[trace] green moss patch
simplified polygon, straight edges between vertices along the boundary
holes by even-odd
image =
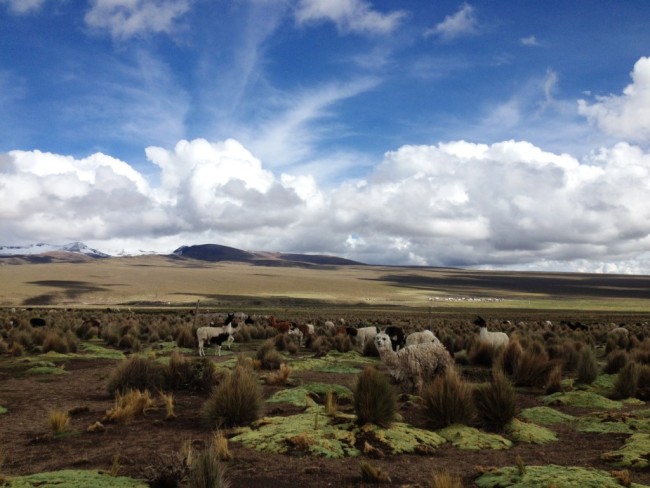
[[[506,427],[506,432],[510,438],[518,442],[521,442],[537,444],[544,444],[557,441],[558,439],[554,432],[546,428],[533,423],[523,422],[517,419],[513,419]]]
[[[4,407],[0,406],[0,415],[3,414],[7,413],[8,410]]]
[[[415,428],[400,422],[396,422],[386,429],[370,424],[366,424],[360,430],[365,433],[371,433],[376,440],[389,449],[394,454],[421,452],[427,452],[438,447],[446,442],[445,438],[431,431]]]
[[[329,417],[324,414],[321,406],[312,406],[303,413],[286,417],[266,417],[255,422],[252,427],[238,428],[238,434],[230,441],[239,442],[249,447],[262,451],[278,453],[285,453],[293,451],[301,451],[308,454],[330,458],[343,458],[361,454],[355,447],[356,436],[352,433],[354,416],[346,416],[340,415],[336,417],[336,423]]]
[[[56,375],[69,374],[69,372],[59,367],[53,366],[35,366],[30,368],[26,372],[27,374],[38,375]]]
[[[344,373],[356,374],[361,372],[360,366],[371,364],[376,364],[376,359],[366,357],[355,351],[343,353],[336,351],[330,351],[327,355],[317,358],[301,358],[297,361],[292,361],[290,365],[292,370],[299,371],[310,371],[336,373]]]
[[[484,474],[475,480],[475,484],[482,488],[503,488],[507,487],[532,488],[556,486],[566,488],[621,488],[619,481],[609,473],[589,468],[572,467],[552,465],[544,466],[526,466],[523,474],[517,467],[505,467]],[[644,486],[632,483],[631,487],[638,488]]]
[[[574,421],[575,417],[571,415],[564,413],[550,407],[544,406],[537,407],[534,407],[522,410],[520,416],[537,424],[548,425]]]
[[[644,433],[632,434],[620,449],[602,454],[602,459],[619,467],[648,468],[650,457],[650,434]]]
[[[351,390],[343,386],[339,385],[324,383],[308,383],[298,387],[277,392],[266,401],[270,403],[288,403],[297,406],[309,406],[305,400],[312,395],[325,396],[328,391],[331,391],[340,398],[352,398],[353,394]]]
[[[475,428],[463,425],[455,424],[436,432],[441,436],[450,442],[455,447],[464,450],[499,449],[508,449],[513,446],[511,441],[499,435],[482,432]]]
[[[603,413],[593,413],[577,419],[576,424],[576,428],[580,431],[585,432],[608,433],[623,433],[650,432],[650,418],[637,416],[635,413],[605,412]]]
[[[546,405],[560,405],[587,408],[610,409],[620,409],[624,405],[618,401],[611,400],[593,392],[580,390],[575,391],[560,392],[545,396],[543,400]]]
[[[83,355],[77,355],[77,357],[82,357],[100,359],[110,359],[121,360],[126,358],[123,352],[119,350],[107,348],[101,345],[93,343],[83,343],[80,345],[80,349],[83,353]]]
[[[67,488],[84,488],[88,487],[99,488],[146,488],[148,484],[126,477],[116,477],[94,471],[76,470],[63,470],[59,471],[41,473],[25,476],[10,478],[5,481],[8,487],[15,488],[30,488],[34,487],[45,488],[59,488],[64,486]]]

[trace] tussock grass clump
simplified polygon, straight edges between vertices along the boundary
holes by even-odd
[[[561,363],[556,363],[555,366],[550,373],[546,384],[544,388],[546,395],[562,391],[562,367]]]
[[[371,465],[370,463],[363,461],[360,462],[360,467],[362,474],[362,480],[366,482],[375,483],[391,483],[391,479],[389,475],[380,467]]]
[[[213,363],[209,358],[203,357],[188,358],[177,350],[173,350],[170,356],[170,360],[167,369],[167,381],[169,388],[177,390],[186,390],[202,392],[210,392],[218,380],[218,375]]]
[[[516,368],[517,364],[521,357],[523,353],[523,349],[519,340],[515,337],[510,339],[501,356],[500,361],[501,366],[507,374],[512,375]]]
[[[444,374],[437,377],[431,382],[426,384],[422,390],[421,395],[426,416],[433,428],[438,429],[454,424],[469,424],[473,418],[475,413],[472,396],[472,387],[463,380],[455,369],[449,368]]]
[[[563,362],[563,367],[565,371],[575,371],[578,366],[580,355],[579,353],[581,344],[574,341],[569,340],[562,343],[562,354],[561,358]]]
[[[359,423],[371,423],[383,427],[388,427],[395,419],[397,411],[397,394],[387,377],[372,366],[367,366],[358,377],[354,391],[354,407]]]
[[[123,393],[129,390],[149,390],[153,391],[161,389],[165,382],[166,370],[165,366],[154,361],[137,356],[133,356],[121,362],[111,374],[107,387],[109,394],[113,395],[118,392]]]
[[[166,411],[166,415],[165,420],[170,420],[176,418],[174,411],[174,399],[172,393],[166,393],[160,390],[159,395],[165,406]]]
[[[602,371],[607,374],[614,374],[619,373],[622,368],[626,365],[629,359],[628,353],[624,350],[614,350],[608,354],[606,358],[606,363]]]
[[[310,349],[318,356],[323,356],[327,354],[333,347],[334,343],[334,339],[328,336],[316,336],[312,341],[310,345]]]
[[[218,455],[214,449],[210,447],[205,449],[195,456],[190,467],[188,479],[188,486],[192,488],[226,488],[231,485],[226,475],[226,470],[225,466],[219,459]]]
[[[491,384],[477,386],[474,391],[474,401],[478,416],[481,422],[486,428],[498,431],[502,431],[506,425],[514,418],[516,411],[516,396],[514,386],[502,370],[495,368],[493,372]]]
[[[270,374],[266,378],[266,383],[270,385],[283,385],[287,383],[291,370],[291,368],[285,363],[281,363],[278,371]]]
[[[348,335],[339,334],[334,337],[334,348],[339,352],[345,353],[351,351],[353,347],[352,341]]]
[[[258,418],[262,400],[261,388],[257,377],[251,369],[240,364],[239,363],[213,391],[207,401],[203,404],[202,413],[203,417],[210,428],[241,426],[249,424]]]
[[[477,366],[492,367],[492,366],[500,351],[499,349],[486,342],[478,342],[472,347],[471,347],[468,353],[469,359],[471,364]]]
[[[523,386],[544,387],[548,381],[548,377],[555,367],[556,361],[550,361],[545,352],[539,352],[525,351],[521,356],[515,368],[513,376],[513,381],[516,386]]]
[[[634,397],[636,393],[639,374],[639,365],[631,360],[621,369],[614,384],[614,397],[621,399]]]
[[[336,396],[332,390],[328,390],[325,397],[324,408],[325,414],[329,416],[334,416],[338,410],[338,402]]]
[[[594,382],[598,375],[598,367],[594,350],[590,347],[587,346],[582,348],[579,354],[579,358],[577,372],[577,377],[576,379],[578,383],[586,384],[590,384]]]
[[[637,385],[637,390],[635,396],[639,399],[647,401],[650,397],[650,365],[644,365],[639,366],[638,370]]]
[[[371,340],[366,342],[363,348],[362,352],[363,356],[375,357],[379,357],[379,353],[376,346],[374,341],[372,340]]]
[[[175,339],[176,345],[179,347],[192,349],[197,347],[197,341],[196,336],[193,332],[192,326],[188,324],[183,326],[179,329]]]
[[[69,429],[70,425],[70,416],[67,411],[57,410],[53,410],[48,413],[48,424],[52,432],[56,435],[61,434],[65,432]]]
[[[276,350],[277,341],[273,339],[267,339],[258,349],[256,352],[256,357],[261,363],[262,369],[271,370],[277,370],[284,361],[284,359],[277,349]],[[281,339],[280,343],[286,345],[286,339],[284,335],[278,335],[279,338],[285,338],[284,342]]]
[[[219,460],[226,461],[232,459],[232,454],[229,449],[228,444],[228,440],[225,436],[222,431],[218,430],[214,432],[214,434],[211,447],[215,452]]]
[[[65,341],[61,335],[57,331],[51,330],[46,333],[42,345],[42,352],[45,353],[52,351],[59,353],[64,354],[68,352],[68,347]]]
[[[154,406],[154,402],[148,389],[143,391],[137,390],[130,390],[116,395],[114,407],[107,411],[103,421],[111,421],[121,423],[127,423],[134,419],[136,415],[143,414],[149,409]]]
[[[451,475],[448,471],[444,470],[443,471],[433,472],[429,485],[430,488],[462,488],[463,486],[462,481],[459,477]]]

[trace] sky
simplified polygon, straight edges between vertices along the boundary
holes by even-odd
[[[508,1],[386,0],[0,0],[0,245],[82,242],[109,254],[153,252],[168,253],[183,245],[215,243],[247,250],[330,254],[370,264],[438,266],[490,269],[650,274],[650,2],[535,0]]]

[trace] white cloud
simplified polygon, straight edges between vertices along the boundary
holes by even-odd
[[[445,41],[450,41],[458,38],[478,34],[478,20],[474,8],[465,2],[457,12],[451,15],[447,15],[443,21],[424,32],[426,37],[432,36],[436,36]]]
[[[177,25],[177,21],[190,9],[190,0],[91,0],[91,6],[85,16],[84,20],[89,27],[100,30],[107,30],[115,40],[124,40],[136,36],[149,34],[166,33],[172,32]]]
[[[533,46],[537,47],[542,45],[540,43],[537,39],[536,36],[532,35],[520,39],[520,43],[525,46]]]
[[[6,4],[10,12],[20,15],[27,14],[39,10],[45,2],[47,0],[0,0],[0,4]]]
[[[650,57],[642,57],[635,64],[631,75],[633,82],[625,88],[621,96],[613,95],[596,97],[597,101],[591,104],[585,100],[579,100],[577,110],[591,122],[596,124],[601,131],[608,135],[622,138],[627,141],[642,142],[650,142]]]
[[[650,189],[650,154],[639,147],[624,143],[601,149],[581,161],[566,154],[550,153],[526,141],[505,141],[488,145],[457,140],[430,146],[404,146],[385,154],[383,161],[362,180],[348,180],[325,192],[315,177],[287,172],[277,177],[241,143],[232,139],[216,142],[200,139],[178,142],[174,148],[148,147],[145,154],[160,172],[160,184],[154,187],[128,164],[100,153],[81,159],[36,151],[11,151],[0,158],[0,233],[10,244],[83,240],[102,250],[155,250],[166,253],[183,244],[214,242],[250,250],[332,253],[368,263],[508,267],[512,269],[540,269],[632,272],[649,272],[650,212],[646,202]]]
[[[404,11],[395,11],[385,14],[373,10],[369,3],[363,0],[300,0],[294,13],[296,20],[299,25],[328,20],[336,24],[338,30],[343,33],[372,34],[388,34],[397,28],[406,15]]]

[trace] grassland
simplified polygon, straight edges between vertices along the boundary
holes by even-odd
[[[380,310],[403,307],[419,310],[457,308],[544,310],[591,310],[595,311],[650,312],[650,277],[641,276],[500,272],[437,268],[370,266],[263,266],[228,262],[213,263],[191,260],[181,260],[163,256],[141,256],[137,257],[102,259],[83,263],[53,263],[0,265],[0,281],[3,285],[0,306],[10,307],[25,306],[100,308],[105,307],[191,307],[199,300],[204,304],[220,307],[245,308],[303,307],[310,308],[326,306]]]

